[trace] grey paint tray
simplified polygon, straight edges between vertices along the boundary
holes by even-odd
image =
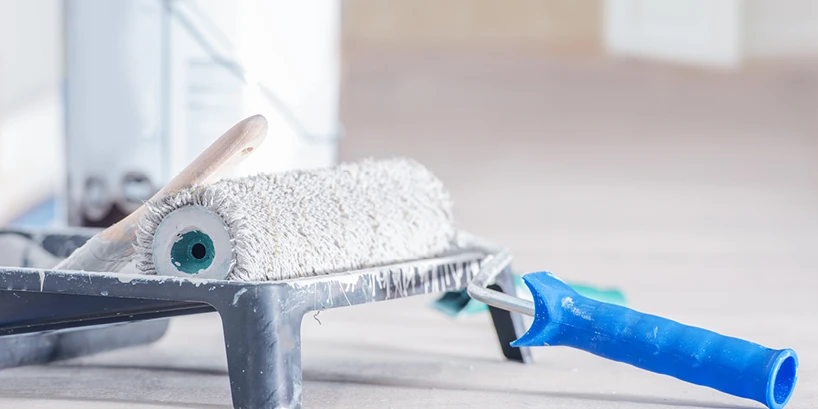
[[[0,367],[37,363],[153,341],[164,335],[168,317],[217,311],[222,321],[234,408],[300,408],[302,391],[300,326],[304,315],[310,312],[419,295],[465,289],[489,254],[478,250],[463,250],[447,256],[336,274],[271,282],[246,282],[107,273],[93,273],[17,267],[0,267],[0,350]],[[505,358],[527,363],[531,360],[529,350],[509,347],[509,343],[525,332],[521,316],[491,307],[491,315]],[[506,268],[493,286],[496,290],[514,291],[510,270]]]

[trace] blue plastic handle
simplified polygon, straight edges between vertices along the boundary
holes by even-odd
[[[579,295],[566,284],[548,272],[527,274],[522,278],[531,291],[535,305],[535,319],[527,333],[511,344],[515,346],[567,346],[586,351],[605,358],[629,364],[653,372],[672,376],[694,384],[710,387],[728,394],[761,402],[771,409],[783,408],[789,400],[796,382],[798,361],[795,352],[789,349],[775,350],[741,339],[725,336],[708,330],[684,325],[668,319],[635,311],[625,307],[596,301]]]

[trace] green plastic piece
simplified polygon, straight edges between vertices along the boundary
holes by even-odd
[[[471,299],[466,290],[454,292],[449,292],[445,294],[433,303],[432,307],[452,317],[472,315],[488,311],[488,306],[481,302]],[[601,288],[586,284],[574,283],[567,284],[575,291],[581,295],[597,301],[624,306],[628,305],[626,299],[623,293],[617,289],[613,288]],[[528,290],[519,276],[514,275],[515,287],[522,289],[522,291],[518,291],[518,297],[530,299]]]
[[[622,306],[626,306],[626,299],[621,291],[614,289],[602,289],[591,286],[574,283],[568,283],[569,286],[582,296],[598,301]]]
[[[206,234],[197,230],[185,233],[174,243],[171,249],[171,260],[173,264],[179,271],[193,275],[197,274],[202,270],[207,269],[212,263],[215,256],[215,249],[212,239]]]

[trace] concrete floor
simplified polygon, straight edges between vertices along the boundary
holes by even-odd
[[[341,150],[342,159],[405,154],[426,163],[452,190],[461,227],[512,247],[518,273],[548,269],[568,280],[622,289],[632,307],[774,347],[796,349],[801,359],[800,379],[789,408],[818,408],[818,202],[818,73],[814,66],[758,67],[738,74],[712,73],[607,60],[551,58],[509,54],[369,54],[348,59],[342,116],[349,135]],[[428,308],[431,296],[321,312],[319,322],[308,317],[303,324],[304,400],[306,408],[529,408],[762,408],[756,404],[562,347],[535,349],[536,364],[526,366],[503,361],[487,315],[454,320]],[[168,336],[155,344],[42,367],[17,368],[0,372],[0,408],[228,408],[230,396],[219,322],[215,315],[174,319]]]

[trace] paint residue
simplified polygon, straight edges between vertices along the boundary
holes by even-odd
[[[235,306],[242,295],[247,292],[247,289],[245,288],[241,288],[235,293],[233,298],[232,305]]]
[[[118,280],[122,283],[129,283],[136,278],[137,278],[137,276],[131,275],[127,275],[117,274],[117,276]]]
[[[564,297],[561,302],[562,307],[570,311],[574,315],[582,318],[588,320],[592,320],[592,317],[575,306],[572,297]]]

